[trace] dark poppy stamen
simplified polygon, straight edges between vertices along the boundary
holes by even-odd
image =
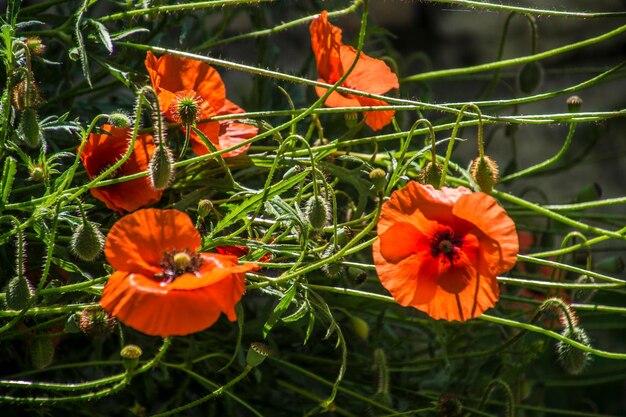
[[[197,273],[202,265],[202,259],[199,254],[195,253],[188,249],[184,249],[183,251],[165,251],[162,259],[159,265],[162,269],[162,273],[155,274],[154,278],[163,284],[167,284],[172,282],[179,276],[186,273]]]
[[[430,244],[432,257],[437,258],[441,253],[451,264],[459,256],[458,253],[462,245],[463,240],[459,237],[450,229],[438,231],[434,234]]]

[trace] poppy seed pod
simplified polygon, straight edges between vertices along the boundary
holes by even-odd
[[[358,119],[358,114],[354,112],[346,112],[348,113],[344,113],[344,117],[345,123],[348,128],[353,128],[357,125]]]
[[[307,201],[305,209],[305,213],[309,222],[309,223],[314,230],[321,230],[327,223],[329,219],[330,215],[330,208],[328,203],[325,199],[318,195],[319,196],[313,196]]]
[[[127,345],[122,348],[120,352],[120,355],[122,358],[123,363],[127,371],[130,372],[134,370],[138,366],[139,359],[142,355],[142,350],[139,346],[130,344],[132,345]]]
[[[50,337],[41,337],[34,340],[30,347],[30,355],[32,363],[36,369],[42,369],[47,367],[53,361],[54,357],[54,345]]]
[[[34,109],[30,108],[26,108],[22,114],[18,129],[19,134],[24,143],[31,148],[35,148],[39,146],[43,138],[41,127],[39,123],[38,117]]]
[[[559,341],[556,346],[556,349],[559,361],[566,372],[571,375],[577,375],[581,373],[590,360],[590,354],[587,352],[579,349],[563,341]],[[566,327],[562,333],[562,336],[566,337],[584,345],[584,346],[591,347],[589,339],[585,331],[580,327],[576,326],[574,327]]]
[[[269,356],[271,352],[269,346],[259,342],[253,342],[250,347],[247,353],[246,360],[247,366],[252,367],[257,367]]]
[[[429,184],[436,188],[439,188],[440,183],[443,171],[442,167],[439,163],[430,161],[426,163],[426,164],[420,174],[419,181],[424,184]]]
[[[573,95],[575,96],[570,96],[566,101],[566,103],[568,107],[569,112],[570,112],[574,113],[579,111],[583,103],[583,101],[579,96]]]
[[[173,159],[172,154],[168,147],[163,144],[156,148],[150,160],[149,167],[151,182],[155,190],[162,190],[167,188],[173,176]]]
[[[470,167],[470,174],[475,183],[479,186],[480,190],[486,193],[490,193],[495,185],[498,183],[499,177],[499,171],[498,166],[494,160],[485,155],[485,156],[474,159]]]
[[[203,219],[204,218],[208,216],[213,209],[213,205],[211,201],[207,199],[203,199],[198,202],[198,206],[197,210],[198,212],[198,216]]]
[[[76,228],[73,234],[70,243],[70,247],[77,257],[86,261],[92,261],[102,252],[104,245],[104,236],[96,224],[89,221],[85,221]]]
[[[387,182],[386,173],[382,168],[376,168],[369,172],[369,177],[373,184],[376,192],[380,193],[384,192]]]
[[[32,295],[32,289],[30,284],[26,278],[22,276],[16,276],[9,281],[6,293],[5,303],[10,310],[21,310],[27,306],[31,299]]]

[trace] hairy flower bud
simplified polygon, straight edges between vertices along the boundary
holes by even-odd
[[[169,148],[163,144],[164,145],[158,145],[151,158],[149,163],[150,179],[155,190],[162,190],[167,188],[173,176],[173,159],[172,154]]]
[[[470,174],[475,183],[479,186],[480,190],[486,193],[490,193],[499,180],[499,171],[498,166],[494,160],[487,156],[482,157],[478,157],[472,161],[470,168]]]
[[[313,196],[307,201],[305,209],[305,214],[311,226],[314,230],[321,230],[327,223],[331,215],[330,210],[329,204],[325,199],[318,195],[319,196]]]
[[[41,38],[37,36],[32,36],[25,39],[25,43],[30,52],[31,56],[40,56],[44,54],[46,50],[46,46],[43,42]]]
[[[29,107],[24,110],[21,116],[21,119],[18,128],[19,135],[26,145],[32,148],[38,147],[43,139],[43,133],[35,110]]]
[[[125,113],[121,111],[117,111],[110,114],[108,120],[110,125],[120,128],[125,128],[129,127],[132,123],[130,116]]]
[[[104,236],[96,224],[89,221],[84,221],[75,229],[70,242],[70,247],[77,257],[86,261],[91,261],[97,257],[102,252],[104,245]]]
[[[26,278],[22,276],[16,276],[9,281],[6,292],[5,302],[8,308],[12,310],[21,310],[27,306],[31,299],[33,292],[30,284]]]
[[[30,355],[32,363],[36,369],[41,369],[45,368],[51,364],[54,358],[54,345],[50,337],[39,337],[34,339],[30,347]]]
[[[562,341],[558,341],[556,347],[556,349],[559,361],[566,372],[571,375],[577,375],[581,373],[590,360],[590,354],[571,345]],[[561,334],[566,337],[588,347],[591,347],[590,341],[584,330],[581,327],[575,326],[570,328],[566,327]]]
[[[429,161],[426,164],[420,174],[419,179],[424,185],[429,184],[438,189],[439,187],[443,171],[442,166],[438,163],[433,163]]]
[[[31,78],[26,77],[16,84],[13,89],[12,100],[14,105],[18,111],[22,112],[29,108],[38,108],[42,101],[41,96],[40,89],[36,82],[33,82]]]
[[[84,334],[99,338],[105,337],[113,332],[116,322],[115,318],[105,311],[96,307],[95,309],[87,309],[83,310],[80,316],[79,325]]]

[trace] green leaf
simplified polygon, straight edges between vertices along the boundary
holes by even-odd
[[[113,53],[113,45],[111,37],[108,30],[105,25],[95,20],[91,19],[90,18],[89,22],[94,25],[97,31],[98,36],[101,42],[105,47],[109,53]]]
[[[294,298],[296,293],[296,283],[294,283],[288,290],[270,315],[263,327],[263,335],[264,339],[265,339],[273,327],[278,321],[282,316],[289,306]]]

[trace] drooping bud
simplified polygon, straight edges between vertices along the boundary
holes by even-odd
[[[350,322],[355,334],[357,335],[359,339],[363,341],[367,341],[369,337],[370,328],[368,322],[363,319],[354,315],[349,316]]]
[[[443,167],[438,163],[429,161],[426,164],[420,174],[419,179],[421,183],[425,184],[429,184],[436,188],[439,188],[443,171]]]
[[[44,54],[46,50],[46,46],[43,42],[41,38],[37,36],[32,36],[25,39],[25,43],[30,52],[31,56],[40,56]]]
[[[79,325],[80,329],[87,335],[98,338],[106,337],[113,332],[116,322],[115,318],[105,311],[98,308],[88,309],[83,310],[80,316]]]
[[[360,268],[353,267],[349,267],[348,270],[348,277],[357,285],[361,285],[367,278],[367,272],[364,270]]]
[[[518,77],[519,90],[526,94],[529,94],[535,91],[539,88],[543,81],[544,71],[542,66],[538,61],[534,61],[525,64],[520,71]]]
[[[30,284],[24,276],[16,276],[9,281],[6,293],[5,303],[10,310],[21,310],[27,306],[31,299],[33,292]]]
[[[47,367],[53,361],[54,357],[54,345],[50,337],[39,337],[34,339],[30,347],[30,355],[32,363],[36,369],[42,369]]]
[[[499,170],[496,162],[486,155],[483,157],[478,157],[472,161],[470,168],[470,174],[475,183],[479,186],[480,190],[486,193],[490,193],[499,180]]]
[[[202,219],[203,219],[209,215],[213,209],[213,205],[211,201],[207,199],[204,199],[199,201],[197,211],[198,209],[198,216]]]
[[[22,112],[29,108],[38,108],[42,100],[40,90],[38,85],[27,77],[24,78],[13,87],[13,95],[12,99],[14,105],[18,111]]]
[[[313,196],[307,201],[305,209],[305,214],[311,226],[314,230],[321,230],[327,223],[330,217],[330,208],[328,203],[323,197],[319,196]]]
[[[97,225],[87,220],[82,222],[75,230],[70,241],[70,247],[77,257],[86,261],[92,261],[102,252],[104,245],[104,236]]]
[[[330,262],[326,263],[320,268],[322,272],[329,278],[337,278],[341,276],[344,272],[345,268],[335,260]],[[326,259],[334,255],[339,249],[333,244],[329,244],[322,254],[321,258]]]
[[[253,342],[250,346],[247,353],[246,360],[247,366],[252,367],[256,367],[260,365],[271,353],[269,346],[259,342]]]
[[[149,162],[150,180],[155,190],[162,190],[167,188],[173,176],[173,157],[169,148],[164,144],[157,146]]]
[[[369,172],[369,177],[373,184],[374,190],[378,193],[383,193],[387,184],[386,173],[382,168],[376,168]]]
[[[575,96],[570,96],[566,101],[566,103],[568,107],[568,111],[572,113],[575,113],[579,111],[583,103],[583,101],[579,96],[573,95]]]
[[[110,125],[120,128],[125,128],[129,127],[132,123],[131,117],[127,114],[121,111],[115,111],[109,115],[108,121]]]
[[[19,135],[26,145],[32,148],[38,147],[43,139],[43,133],[35,110],[29,107],[25,109],[21,115],[21,119],[18,128]]]
[[[120,352],[120,356],[122,357],[122,361],[126,370],[130,372],[134,371],[137,366],[139,362],[139,359],[142,355],[142,350],[139,346],[130,344],[123,347]]]
[[[353,128],[357,125],[358,119],[358,113],[354,112],[348,112],[344,113],[344,118],[346,126],[350,129]]]
[[[590,354],[587,352],[579,349],[563,341],[559,341],[556,346],[557,353],[559,362],[567,373],[571,375],[577,375],[581,373],[589,362],[590,360]],[[591,347],[590,341],[584,330],[581,327],[575,326],[570,328],[566,327],[561,334],[563,336],[573,340],[587,347]]]

